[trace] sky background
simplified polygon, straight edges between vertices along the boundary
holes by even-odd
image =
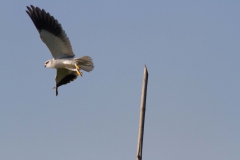
[[[81,159],[116,160],[130,160],[136,157],[140,99],[144,64],[146,64],[149,74],[144,138],[143,155],[143,160],[236,160],[240,160],[240,57],[240,1],[236,0],[184,1],[152,1],[127,0],[115,1],[91,1],[87,0],[63,1],[30,0],[14,1],[0,0],[0,52],[1,56],[0,65],[0,160],[77,160]],[[48,48],[42,42],[34,25],[26,13],[26,6],[31,4],[44,9],[52,15],[61,23],[71,42],[76,57],[87,55],[92,57],[95,67],[93,71],[89,73],[84,72],[82,77],[69,84],[60,87],[58,97],[55,96],[54,86],[55,70],[44,67],[45,61],[52,58]]]

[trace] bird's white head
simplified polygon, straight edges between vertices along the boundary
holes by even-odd
[[[53,61],[49,60],[47,61],[46,61],[44,65],[45,67],[52,68],[52,62]]]

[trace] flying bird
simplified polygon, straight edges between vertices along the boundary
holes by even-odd
[[[87,56],[84,56],[80,58],[75,58],[70,41],[65,32],[62,28],[61,24],[52,16],[43,9],[30,5],[30,8],[28,5],[26,11],[29,16],[30,17],[39,33],[41,39],[46,45],[50,51],[52,55],[53,59],[47,60],[44,65],[49,68],[55,68],[57,72],[55,79],[56,84],[54,88],[56,91],[56,97],[58,94],[58,87],[59,87],[68,83],[75,80],[78,76],[82,76],[81,70],[88,72],[92,71],[94,67],[91,57]]]

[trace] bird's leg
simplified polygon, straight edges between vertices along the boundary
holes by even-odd
[[[79,66],[78,67],[76,63],[75,66],[78,71],[80,69]]]
[[[79,76],[82,76],[82,72],[79,70],[76,71]]]
[[[82,76],[82,72],[80,71],[80,67],[75,64],[77,74],[80,76]]]

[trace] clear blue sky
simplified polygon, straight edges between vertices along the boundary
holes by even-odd
[[[143,160],[240,160],[240,154],[240,44],[240,9],[240,1],[225,0],[199,1],[97,1],[51,1],[41,0],[7,1],[1,0],[0,5],[0,52],[1,56],[0,67],[1,72],[0,85],[0,160],[77,160],[81,159],[116,160],[126,160],[135,159],[136,152],[139,112],[141,89],[144,63],[149,70],[149,80],[143,154]],[[89,73],[84,72],[82,77],[69,84],[59,88],[59,96],[55,97],[54,87],[55,70],[44,67],[45,61],[52,58],[50,52],[40,39],[37,31],[31,20],[25,12],[26,6],[31,4],[43,8],[57,19],[61,23],[71,42],[76,57],[87,55],[92,56],[95,66],[94,70]]]

